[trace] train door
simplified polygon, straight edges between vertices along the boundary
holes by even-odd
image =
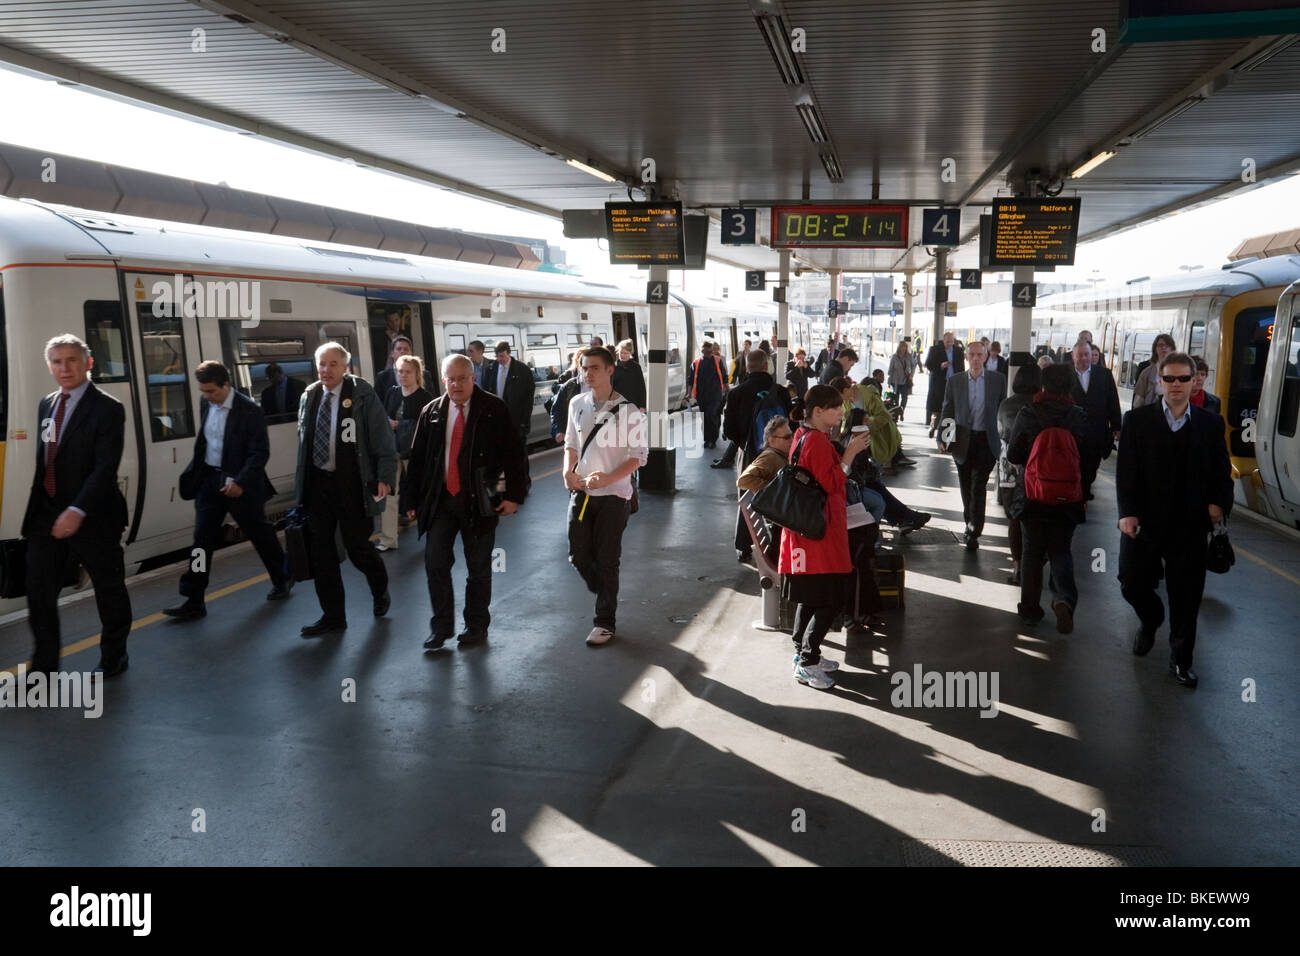
[[[1300,417],[1300,283],[1294,283],[1281,297],[1276,314],[1276,321],[1271,330],[1274,347],[1282,353],[1275,357],[1273,369],[1279,374],[1268,374],[1268,387],[1276,402],[1262,400],[1259,423],[1262,432],[1261,465],[1267,460],[1273,472],[1283,508],[1290,512],[1289,516],[1278,516],[1295,524],[1300,517],[1300,440],[1296,423]]]
[[[177,547],[189,540],[192,528],[192,508],[178,496],[178,477],[190,460],[199,419],[197,386],[193,383],[192,370],[198,363],[199,348],[195,289],[191,275],[123,272],[129,310],[127,320],[129,347],[135,357],[137,401],[134,408],[143,436],[142,504],[127,543],[177,536]]]
[[[636,329],[635,312],[612,312],[613,326],[613,341],[609,344],[615,349],[618,343],[625,340],[631,340],[633,348],[633,357],[640,361],[640,352]]]

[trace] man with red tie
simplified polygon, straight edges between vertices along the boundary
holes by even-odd
[[[456,536],[460,534],[468,573],[463,615],[465,629],[458,637],[458,646],[469,646],[486,640],[490,619],[492,560],[498,516],[513,514],[527,494],[528,472],[524,440],[504,402],[488,391],[475,385],[475,369],[468,357],[453,353],[442,361],[443,395],[425,407],[416,423],[406,481],[413,490],[414,508],[406,516],[418,519],[419,534],[426,535],[425,561],[432,612],[430,634],[423,646],[430,650],[441,649],[454,633],[454,595],[451,576]],[[504,496],[497,494],[498,482],[504,473],[506,488]]]
[[[30,622],[36,644],[29,672],[48,675],[59,667],[60,629],[57,601],[71,557],[86,569],[93,583],[102,629],[98,670],[108,679],[128,669],[127,642],[133,617],[126,585],[121,537],[128,520],[126,502],[117,484],[117,471],[123,451],[125,414],[122,404],[96,387],[88,377],[94,361],[85,342],[70,333],[53,337],[45,347],[46,364],[59,389],[40,401],[36,469],[21,532],[27,543],[26,581]]]

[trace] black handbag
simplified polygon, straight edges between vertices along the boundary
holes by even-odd
[[[827,495],[810,471],[797,464],[806,433],[793,450],[790,463],[780,469],[776,477],[755,495],[752,501],[753,510],[778,525],[811,540],[822,540],[826,531],[826,509]]]
[[[1219,574],[1226,574],[1235,562],[1235,554],[1229,540],[1225,522],[1216,525],[1210,535],[1207,548],[1206,565],[1207,570]]]

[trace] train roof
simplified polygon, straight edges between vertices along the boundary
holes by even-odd
[[[19,263],[46,256],[115,258],[123,267],[142,266],[208,273],[213,271],[246,273],[251,277],[278,275],[322,280],[341,279],[378,286],[475,292],[496,289],[538,297],[593,300],[622,305],[644,305],[644,294],[616,285],[559,274],[536,272],[297,239],[112,214],[26,200],[0,199],[0,262]]]

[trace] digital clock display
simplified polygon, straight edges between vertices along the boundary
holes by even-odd
[[[810,205],[776,206],[772,208],[771,234],[773,247],[907,248],[909,207],[853,204],[849,205]]]

